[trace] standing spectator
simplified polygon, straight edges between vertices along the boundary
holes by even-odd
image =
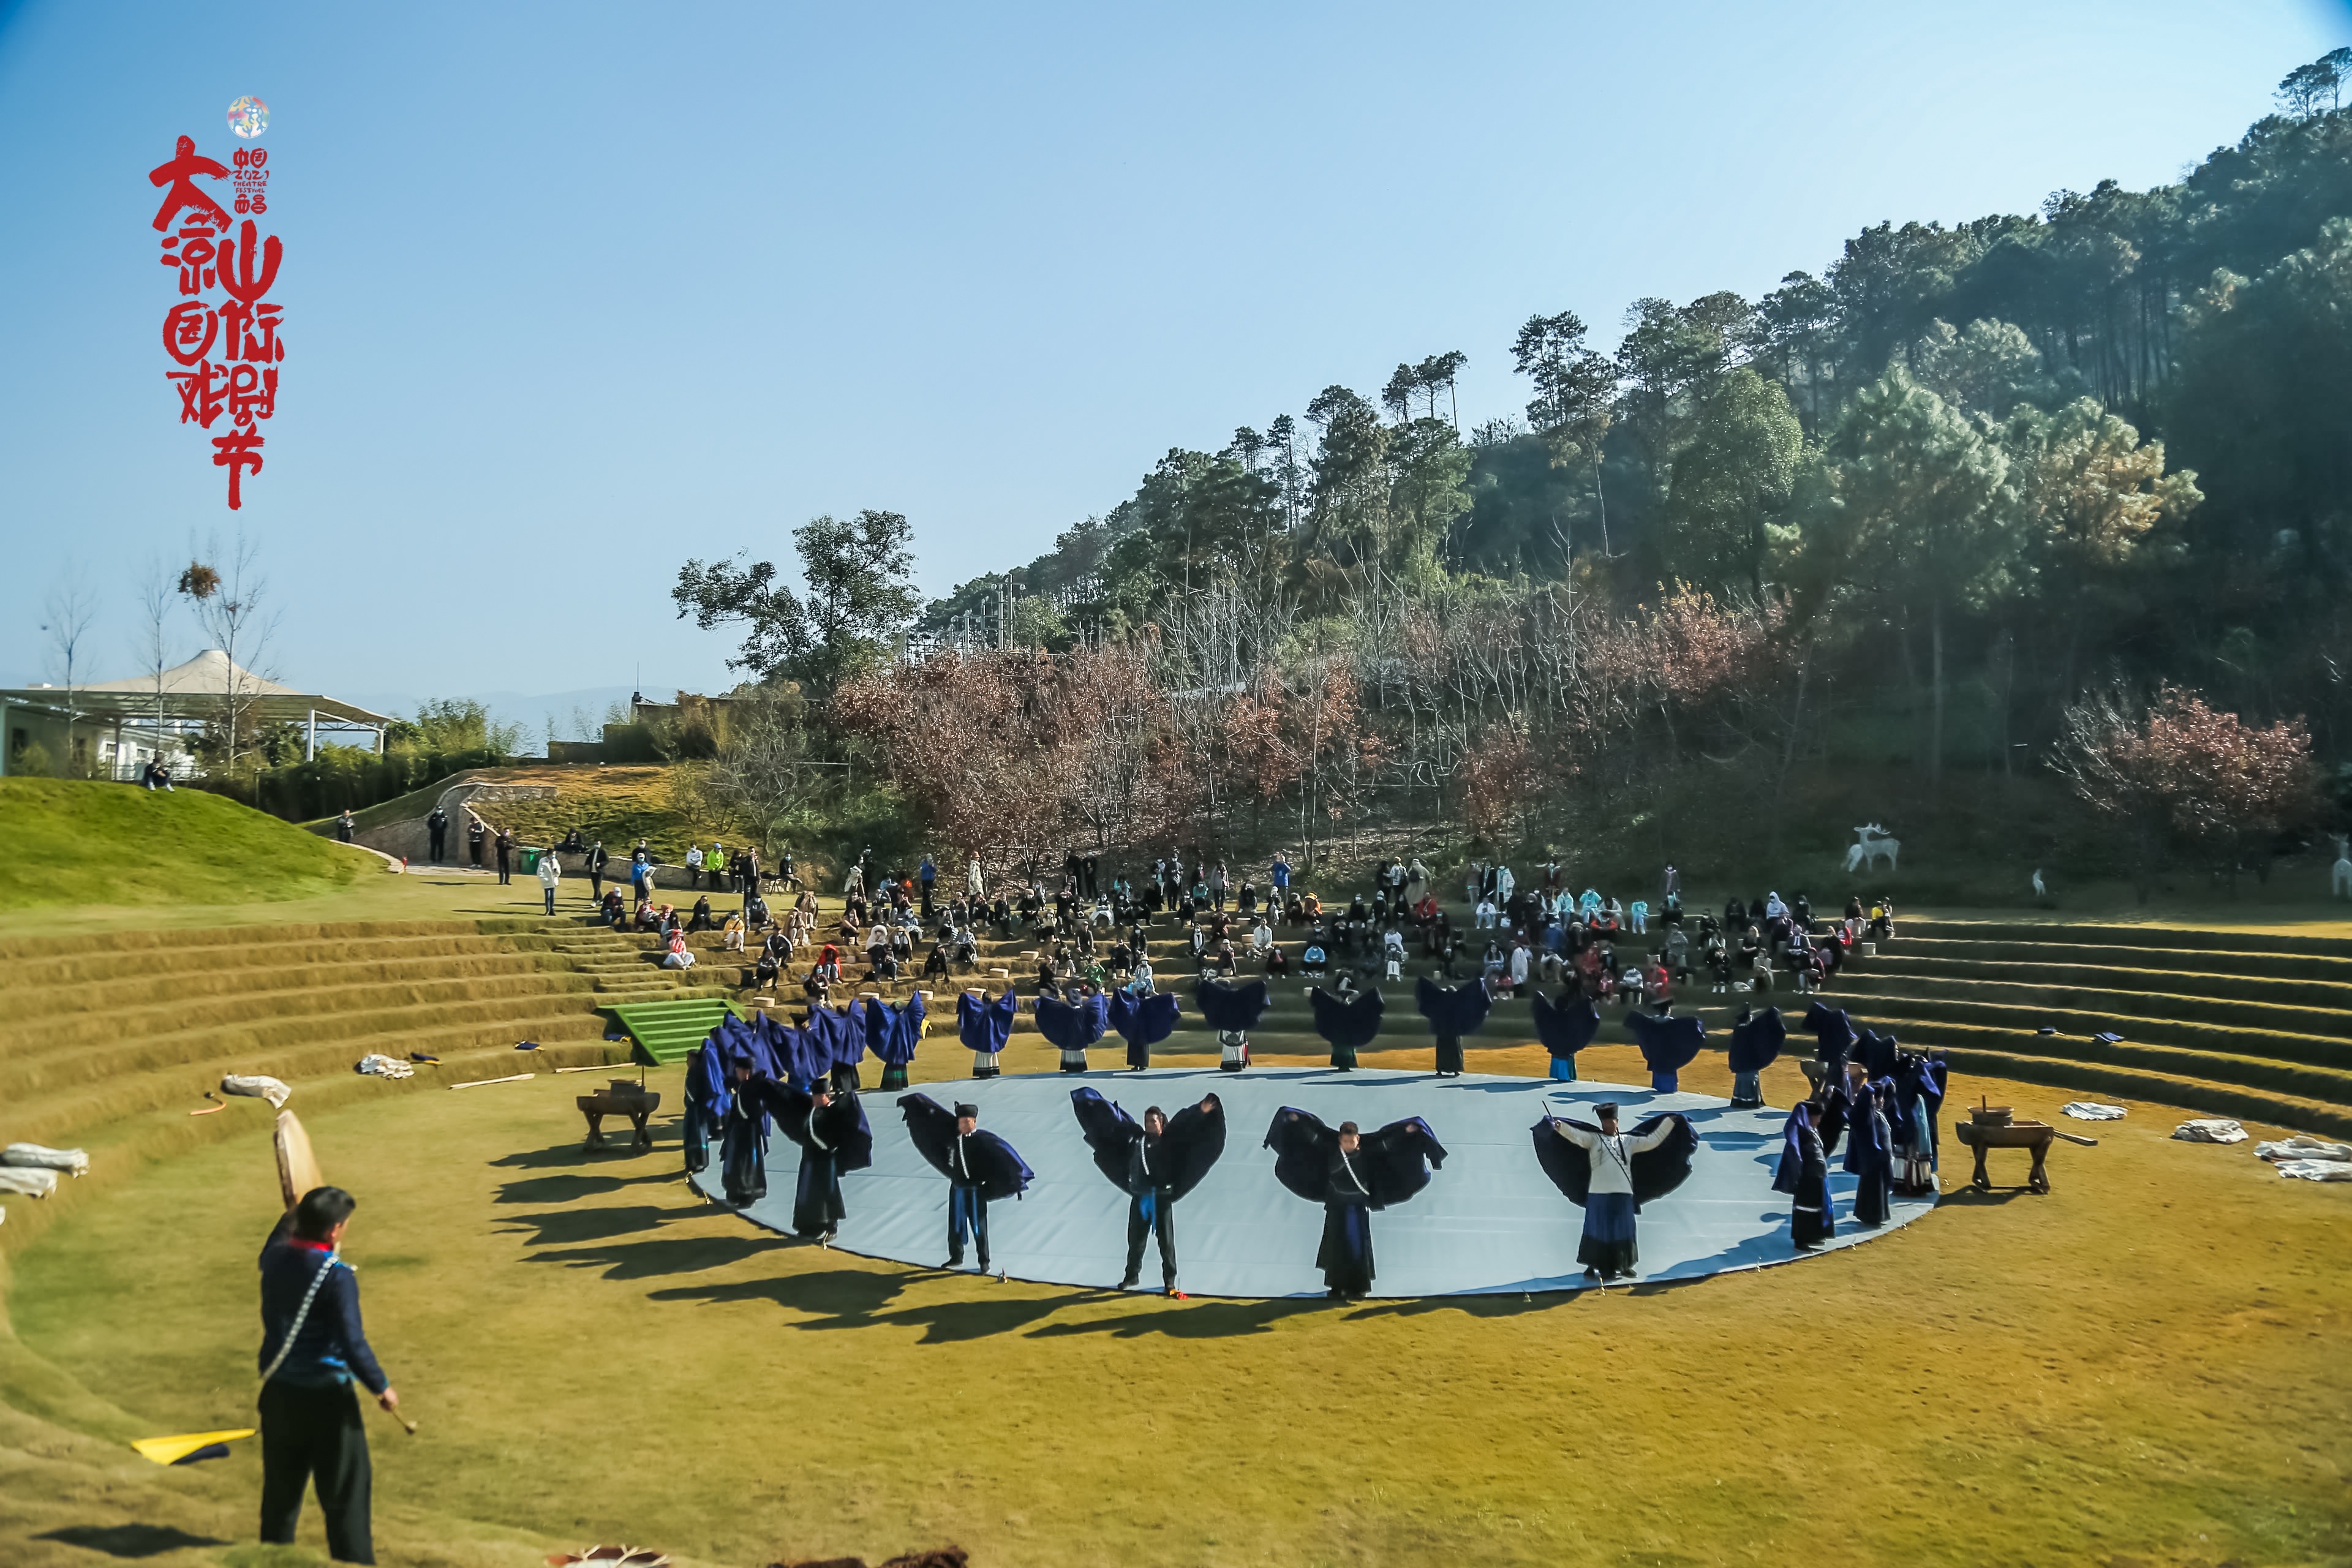
[[[1208,878],[1208,885],[1211,905],[1213,910],[1220,911],[1223,910],[1230,881],[1229,873],[1223,861],[1219,861],[1211,868]]]
[[[927,921],[932,917],[934,887],[937,878],[937,869],[929,855],[925,853],[920,861],[917,874],[919,894],[919,910],[921,917]]]
[[[685,865],[689,876],[689,889],[698,889],[700,876],[704,863],[703,853],[698,842],[691,843],[685,858]]]
[[[510,856],[515,842],[510,831],[502,827],[496,836],[495,847],[498,879],[500,885],[510,885]]]
[[[337,837],[340,841],[346,844],[352,842],[355,826],[353,816],[346,807],[339,816],[336,826]]]
[[[597,839],[587,853],[586,867],[592,884],[592,901],[601,901],[603,895],[602,881],[610,858],[601,839]]]
[[[483,851],[488,836],[483,820],[468,812],[467,843],[471,866],[476,869],[483,869]]]
[[[437,804],[426,819],[430,842],[429,858],[437,865],[446,858],[446,840],[449,819],[446,813]]]
[[[558,851],[552,846],[541,853],[536,872],[542,890],[546,916],[554,916],[556,895],[562,874]]]
[[[788,845],[780,853],[777,873],[778,879],[783,889],[788,890],[799,889],[794,856]]]

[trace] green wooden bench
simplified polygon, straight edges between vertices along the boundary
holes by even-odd
[[[634,1057],[651,1065],[667,1065],[687,1058],[734,1008],[729,1000],[702,998],[614,1005],[606,1009],[634,1039]]]

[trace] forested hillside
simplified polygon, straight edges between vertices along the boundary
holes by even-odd
[[[1043,557],[966,584],[916,614],[904,592],[906,523],[883,512],[802,531],[809,595],[780,587],[773,568],[689,563],[677,590],[681,613],[751,624],[744,668],[832,703],[828,746],[874,741],[936,830],[995,844],[1213,838],[1384,811],[1491,837],[1607,837],[1655,802],[1769,815],[1786,796],[1858,770],[1921,818],[1945,809],[1952,773],[2029,779],[2112,821],[2152,811],[2164,831],[2113,837],[2110,868],[2182,853],[2232,870],[2280,835],[2329,826],[2326,769],[2352,753],[2352,627],[2338,605],[2352,563],[2352,112],[2338,107],[2352,50],[2290,75],[2276,114],[2165,188],[2054,193],[2038,213],[1866,228],[1816,274],[1792,270],[1766,296],[1637,300],[1612,348],[1564,300],[1540,301],[1513,342],[1408,359],[1381,388],[1332,387],[1212,451],[1170,450],[1124,501],[1070,528]],[[1467,354],[1508,353],[1528,391],[1524,414],[1463,427],[1453,384]],[[917,713],[1002,758],[1000,785],[970,756],[921,747]],[[1008,805],[1020,767],[1039,798]]]

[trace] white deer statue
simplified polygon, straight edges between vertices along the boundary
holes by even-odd
[[[1883,856],[1890,872],[1896,868],[1900,847],[1899,839],[1887,836],[1882,826],[1874,824],[1855,827],[1858,841],[1849,847],[1843,868],[1849,873],[1873,866]]]

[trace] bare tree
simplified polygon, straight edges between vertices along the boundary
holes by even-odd
[[[138,621],[134,644],[142,672],[153,680],[155,696],[154,724],[158,758],[163,750],[164,728],[163,677],[172,665],[171,619],[179,589],[173,572],[160,555],[151,558],[137,585]]]
[[[257,546],[240,531],[226,551],[216,536],[207,542],[205,553],[212,557],[212,564],[197,558],[179,576],[177,587],[190,600],[200,626],[226,660],[221,711],[227,766],[234,772],[244,721],[257,700],[259,670],[247,668],[261,664],[278,621],[266,605],[267,577],[259,568]]]
[[[48,636],[52,652],[61,669],[66,696],[68,734],[65,764],[70,772],[80,768],[76,751],[76,728],[79,718],[76,692],[81,647],[97,616],[96,597],[79,565],[69,564],[46,599],[44,630]]]

